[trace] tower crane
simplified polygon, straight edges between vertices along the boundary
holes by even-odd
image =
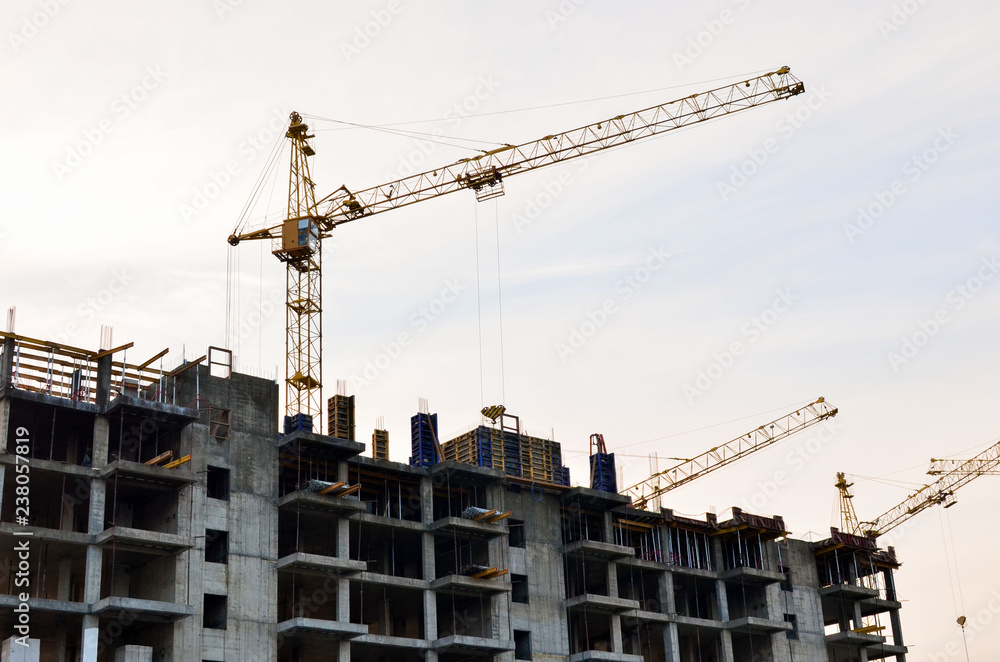
[[[815,401],[722,445],[713,448],[696,457],[657,473],[626,489],[622,493],[630,496],[634,507],[643,508],[650,501],[668,492],[736,461],[752,453],[770,446],[798,432],[832,417],[838,413],[838,409],[830,406],[821,396]]]
[[[287,211],[284,221],[271,226],[248,230],[239,223],[227,240],[234,246],[245,240],[270,240],[273,254],[286,265],[286,358],[285,399],[287,416],[303,414],[322,425],[322,330],[321,243],[338,225],[458,191],[471,189],[479,202],[502,195],[505,178],[742,111],[804,93],[804,84],[792,76],[787,66],[766,74],[634,112],[622,114],[578,128],[517,145],[509,144],[429,171],[357,191],[342,187],[317,200],[308,158],[314,155],[309,128],[299,113],[292,112],[286,136],[291,145],[291,154]]]
[[[838,473],[836,486],[840,493],[842,517],[842,529],[852,534],[877,537],[886,533],[922,511],[939,504],[947,508],[957,503],[954,491],[980,476],[998,472],[1000,468],[1000,441],[971,459],[950,461],[932,460],[932,469],[927,473],[940,476],[933,484],[926,485],[907,497],[901,502],[870,521],[858,521],[851,503],[853,495],[850,491],[851,483],[847,481],[843,473]],[[848,504],[851,517],[846,516]]]

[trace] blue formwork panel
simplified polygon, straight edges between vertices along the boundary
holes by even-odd
[[[554,471],[554,482],[561,485],[570,486],[570,471],[569,467],[562,466]]]
[[[592,481],[591,488],[614,493],[618,493],[616,475],[614,453],[602,453],[598,452],[590,456],[590,466]]]
[[[476,429],[475,438],[477,464],[482,467],[493,468],[492,442],[491,431],[487,428],[482,426]]]
[[[519,436],[514,433],[502,433],[502,440],[504,451],[504,470],[507,475],[517,477],[521,477],[522,473],[521,452],[521,445]]]
[[[554,441],[550,443],[550,448],[551,462],[554,469],[562,466],[561,444]]]
[[[298,413],[290,416],[286,415],[283,422],[284,433],[286,435],[299,430],[309,432],[313,432],[313,420],[311,415],[302,413]]]
[[[435,441],[438,432],[437,421],[437,414],[418,413],[411,418],[411,456],[409,462],[411,466],[427,467],[431,466],[437,462],[436,446]]]

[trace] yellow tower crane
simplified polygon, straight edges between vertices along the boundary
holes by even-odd
[[[997,442],[976,456],[967,460],[932,460],[931,469],[926,473],[940,477],[934,483],[926,485],[871,521],[859,521],[854,513],[850,488],[853,484],[846,479],[845,474],[838,473],[836,486],[839,490],[841,506],[841,530],[855,535],[877,537],[902,524],[915,515],[935,505],[942,505],[947,509],[957,502],[953,492],[980,476],[994,474],[1000,471],[1000,442]]]
[[[309,415],[317,429],[322,423],[322,348],[321,243],[338,225],[457,191],[471,189],[479,202],[503,195],[503,180],[510,176],[573,159],[794,96],[804,92],[804,84],[791,75],[787,66],[773,72],[634,112],[622,114],[572,130],[517,145],[508,144],[446,166],[354,192],[343,186],[317,201],[307,159],[316,153],[309,141],[314,137],[298,112],[292,112],[286,136],[292,147],[287,215],[280,224],[251,230],[238,225],[227,240],[234,246],[245,240],[271,240],[273,254],[287,266],[285,415]]]
[[[713,448],[696,457],[659,472],[622,491],[622,493],[631,497],[634,507],[643,508],[651,501],[668,492],[738,460],[752,453],[770,446],[798,432],[837,415],[838,409],[829,405],[821,396],[815,401],[722,445]]]

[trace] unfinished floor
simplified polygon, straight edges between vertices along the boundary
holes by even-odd
[[[127,363],[121,353],[68,348],[5,334],[0,371],[0,633],[14,633],[21,590],[26,590],[34,658],[43,662],[301,662],[542,660],[636,662],[735,662],[905,659],[893,573],[898,564],[891,550],[878,550],[870,540],[834,532],[819,544],[788,539],[783,519],[734,511],[727,521],[687,519],[667,510],[634,510],[627,496],[506,475],[503,470],[447,461],[422,468],[364,456],[365,446],[350,439],[299,431],[279,437],[278,384],[229,371],[224,352],[165,371]],[[30,533],[28,588],[18,585],[20,557],[14,549]],[[21,520],[19,477],[30,475],[30,513]]]

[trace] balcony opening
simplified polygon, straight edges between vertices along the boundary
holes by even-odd
[[[529,604],[529,594],[528,579],[526,575],[516,574],[511,574],[511,599],[513,603]]]
[[[33,468],[30,475],[31,485],[30,506],[27,513],[27,525],[42,528],[83,533],[88,531],[90,506],[91,480],[81,476],[61,474]],[[2,509],[0,518],[3,522],[14,523],[17,517],[25,515],[24,509],[18,510],[15,491],[17,486],[15,478],[16,469],[12,466],[0,467],[4,473]]]
[[[446,535],[437,535],[435,539],[435,565],[437,578],[453,574],[471,576],[490,567],[489,545],[487,541],[478,539],[464,539],[458,536]]]
[[[715,580],[687,576],[675,573],[673,578],[674,584],[674,594],[676,610],[679,615],[712,620],[718,620],[718,602]]]
[[[525,524],[523,520],[510,519],[508,523],[508,545],[512,548],[526,548]]]
[[[367,523],[351,522],[349,527],[350,541],[350,559],[366,562],[368,572],[397,577],[423,579],[422,533],[418,532],[378,526]]]
[[[212,629],[225,630],[227,625],[227,596],[223,595],[207,594],[204,594],[203,628]]]
[[[228,559],[228,532],[219,530],[206,529],[205,536],[205,561],[209,563],[226,564]]]
[[[417,639],[424,638],[424,590],[391,586],[387,584],[352,580],[350,584],[350,622],[367,625],[369,634]]]
[[[726,590],[730,621],[746,617],[751,617],[765,619],[769,618],[767,606],[767,593],[765,587],[743,583],[726,582]]]
[[[609,595],[608,580],[608,562],[584,557],[567,557],[565,561],[566,598],[589,594],[605,596]]]
[[[209,498],[221,500],[228,500],[230,491],[230,473],[229,469],[212,466],[208,466],[206,480],[206,493]]]
[[[514,656],[515,660],[532,660],[531,647],[531,631],[515,630],[513,631],[515,647],[515,652]]]

